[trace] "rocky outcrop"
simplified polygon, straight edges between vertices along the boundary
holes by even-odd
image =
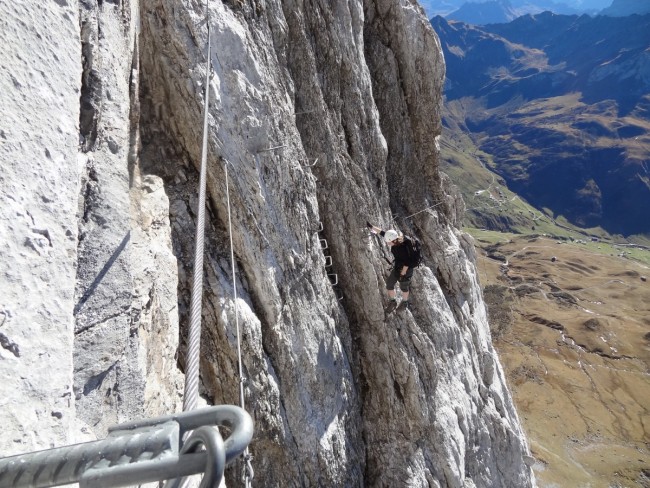
[[[463,212],[462,200],[438,170],[441,90],[444,68],[439,43],[417,3],[393,0],[301,3],[285,2],[211,2],[210,18],[213,68],[209,121],[208,192],[201,371],[203,397],[211,403],[238,403],[236,321],[240,324],[246,407],[255,419],[256,431],[252,447],[257,486],[533,486],[533,477],[523,460],[528,450],[490,336],[475,269],[472,242],[456,229]],[[108,423],[178,409],[180,385],[175,360],[183,367],[191,280],[207,31],[203,7],[193,2],[145,1],[64,6],[56,13],[67,30],[80,24],[67,105],[70,137],[82,135],[81,145],[71,147],[69,194],[56,194],[69,205],[70,249],[57,263],[67,269],[68,296],[57,319],[66,325],[60,359],[67,361],[68,425],[52,434],[53,441],[66,441],[77,426],[102,437]],[[395,226],[422,239],[427,260],[414,279],[413,310],[385,318],[383,248],[364,231],[367,218],[385,227]],[[20,439],[21,445],[2,444],[2,453],[46,445],[21,439],[19,420],[5,439]],[[14,395],[31,412],[36,391],[26,388]],[[15,369],[29,379],[34,374],[25,359],[14,358]],[[59,301],[61,291],[35,287],[36,294]],[[7,259],[19,258],[27,243],[19,239]],[[2,287],[29,287],[28,273]],[[236,273],[230,268],[229,211]],[[23,348],[21,339],[14,325],[6,336]],[[49,217],[59,233],[63,224],[54,215]],[[16,169],[17,185],[27,177]],[[334,263],[326,268],[324,251]]]
[[[78,417],[93,427],[95,433],[103,432],[108,426],[133,418],[134,413],[161,414],[178,407],[180,378],[174,359],[178,340],[176,283],[177,279],[176,260],[172,252],[169,225],[169,206],[161,179],[141,173],[138,160],[139,81],[137,19],[139,14],[137,3],[114,6],[82,2],[79,9],[82,53],[82,79],[80,113],[81,152],[78,159],[80,175],[78,258],[75,302],[74,383]]]
[[[176,260],[171,249],[168,202],[160,178],[140,174],[136,158],[138,91],[136,37],[137,4],[127,5],[58,2],[36,9],[22,4],[2,5],[3,41],[9,47],[3,51],[2,100],[2,160],[5,171],[2,186],[3,262],[10,264],[2,280],[3,299],[0,332],[7,342],[2,351],[3,396],[7,401],[2,417],[5,427],[0,452],[6,454],[53,446],[105,435],[106,427],[132,418],[167,413],[178,408],[181,376],[174,359],[178,341]]]

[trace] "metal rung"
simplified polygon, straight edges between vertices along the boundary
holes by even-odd
[[[98,488],[133,485],[164,480],[174,480],[167,486],[174,486],[184,477],[204,472],[201,487],[219,486],[225,466],[242,454],[252,439],[253,423],[249,414],[238,406],[224,405],[189,411],[185,413],[121,424],[110,429],[107,439],[8,457],[0,459],[0,487],[10,486],[14,488],[42,488],[79,482],[81,488]],[[228,438],[224,441],[215,426],[227,427],[230,431]],[[182,438],[191,431],[191,435],[183,443]]]
[[[309,114],[313,113],[322,112],[322,109],[310,109],[312,110],[307,110],[299,112],[295,112],[294,115],[300,115]]]
[[[331,267],[333,263],[332,261],[332,257],[330,256],[324,256],[325,260],[325,264],[324,265],[327,269],[327,267]]]
[[[283,148],[288,147],[288,146],[289,145],[286,144],[282,145],[266,148],[259,150],[258,153],[267,152]]]
[[[317,231],[318,232],[320,233],[321,232],[324,230],[324,227],[322,222],[319,222],[319,227]]]
[[[322,251],[323,250],[328,249],[328,244],[326,239],[319,239]]]
[[[342,290],[338,289],[340,288],[335,288],[335,294],[338,301],[344,300],[343,299],[343,295]]]
[[[332,285],[332,286],[336,286],[338,283],[338,275],[336,274],[328,274],[329,279],[330,277],[330,281]],[[332,276],[333,278],[333,283],[332,280]]]
[[[317,163],[319,158],[317,158],[312,162],[314,163],[309,163],[309,162],[308,158],[306,161],[307,161],[306,163],[302,163],[303,160],[300,160],[303,167],[307,167],[309,168],[314,167]]]

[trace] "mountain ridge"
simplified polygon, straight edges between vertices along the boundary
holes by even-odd
[[[518,17],[518,13],[513,7],[509,0],[491,0],[486,2],[468,2],[463,4],[459,9],[452,12],[446,16],[446,20],[455,20],[478,25],[495,23],[508,22]]]
[[[481,27],[451,22],[435,16],[432,22],[440,37],[447,64],[445,118],[454,117],[456,127],[467,132],[478,148],[491,156],[491,168],[506,180],[508,186],[538,208],[548,210],[553,217],[563,215],[580,227],[601,226],[609,232],[628,235],[649,233],[650,227],[642,209],[650,205],[645,163],[650,142],[650,98],[647,91],[650,81],[650,16],[613,17],[562,16],[546,13],[535,16],[521,17],[508,24],[497,24]]]
[[[583,1],[577,0],[509,0],[516,12],[517,16],[529,14],[536,14],[546,11],[550,11],[554,13],[567,15],[578,14],[583,14],[596,15],[605,8],[610,8],[613,0],[589,0]],[[429,18],[440,15],[445,17],[458,11],[469,3],[474,3],[479,9],[481,4],[496,1],[494,0],[423,0],[421,3],[427,13]]]
[[[599,12],[600,15],[609,16],[615,16],[619,17],[632,15],[636,14],[643,15],[650,13],[650,1],[646,0],[613,0],[611,5]]]

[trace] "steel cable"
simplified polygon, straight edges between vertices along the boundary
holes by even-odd
[[[210,29],[208,0],[206,0],[208,38],[207,47],[207,58],[203,115],[203,135],[199,190],[199,198],[197,211],[198,215],[196,228],[193,284],[192,293],[190,327],[188,337],[188,347],[186,356],[185,383],[183,406],[184,411],[196,409],[198,402],[198,394],[200,351],[203,274],[204,236],[205,219],[206,179],[209,97],[210,87],[211,62],[210,58],[211,54]]]

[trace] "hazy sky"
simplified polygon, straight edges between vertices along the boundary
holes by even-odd
[[[509,0],[514,7],[526,6],[538,6],[545,9],[550,3],[564,4],[577,9],[588,10],[601,10],[611,5],[612,0]],[[443,16],[455,10],[465,3],[471,1],[475,3],[485,2],[489,0],[419,0],[429,18],[439,14]]]

